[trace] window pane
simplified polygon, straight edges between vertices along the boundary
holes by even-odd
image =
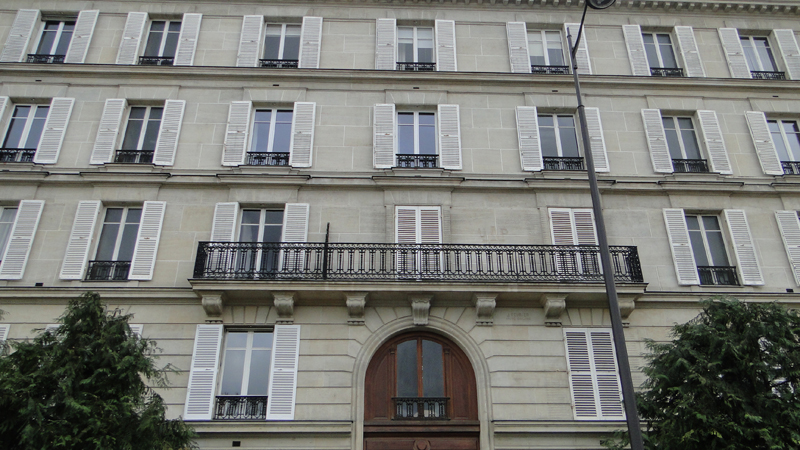
[[[397,397],[417,397],[418,394],[417,340],[412,340],[398,344],[396,357],[397,373]]]
[[[43,131],[49,109],[49,106],[43,106],[41,105],[36,107],[35,115],[32,123],[30,127],[24,148],[37,148]]]
[[[220,390],[220,395],[242,395],[241,390],[244,370],[245,350],[234,350],[226,349],[224,357],[225,360],[223,370],[223,375]],[[247,334],[245,333],[236,333],[237,334]],[[229,333],[229,335],[234,333]]]
[[[660,50],[664,68],[678,68],[677,63],[671,43],[668,35],[657,35],[660,43]]]
[[[417,61],[424,63],[430,63],[434,62],[434,57],[432,45],[432,41],[428,43],[431,47],[422,47],[418,48],[418,57]]]
[[[258,234],[258,229],[259,229],[258,225],[250,225],[242,224],[240,230],[239,242],[257,242]]]
[[[273,333],[269,332],[254,332],[253,337],[253,342],[252,347],[258,349],[271,349],[273,341]]]
[[[686,154],[686,159],[702,159],[700,153],[699,148],[694,130],[690,129],[682,129],[681,132],[683,142]]]
[[[5,250],[14,221],[17,212],[17,208],[3,208],[0,217],[0,257]]]
[[[36,51],[37,54],[50,54],[56,37],[60,22],[54,21],[46,21],[39,44]]]
[[[269,25],[267,29],[267,34],[265,38],[264,54],[263,59],[270,59],[275,60],[279,59],[279,55],[280,43],[281,39],[280,34],[276,35],[270,34],[271,28]],[[277,32],[280,33],[280,30]]]
[[[643,34],[644,45],[649,66],[652,68],[656,68],[660,67],[660,63],[658,57],[656,45],[652,34]]]
[[[231,348],[238,348],[245,349],[247,342],[247,332],[231,332],[227,334],[226,341],[226,347],[230,349]]]
[[[577,139],[574,126],[570,127],[562,127],[560,123],[559,132],[561,141],[562,153],[562,157],[580,157],[579,152]],[[559,122],[561,122],[561,118],[559,118]]]
[[[665,127],[665,132],[667,140],[667,143],[670,155],[672,159],[686,159],[682,153],[677,132],[676,130],[672,129],[666,129]]]
[[[714,266],[729,266],[721,231],[707,231],[707,238],[712,259]]]
[[[74,28],[75,22],[65,22],[62,31],[60,38],[55,50],[54,54],[59,55],[66,55],[72,36]]]
[[[272,114],[272,110],[257,110],[255,114],[255,119],[253,129],[252,143],[250,150],[252,152],[268,152],[268,140],[270,128],[270,123]]]
[[[273,145],[272,152],[284,152],[288,153],[290,151],[291,131],[291,123],[276,123],[275,128],[275,132]]]
[[[559,157],[555,131],[552,125],[552,117],[548,118],[551,125],[549,126],[542,126],[542,116],[539,116],[539,123],[540,129],[539,129],[542,151],[543,156],[550,157]]]
[[[283,210],[266,210],[265,213],[265,224],[276,224],[281,225],[283,222]]]
[[[413,51],[413,43],[398,42],[398,62],[414,62]]]
[[[762,66],[762,70],[767,71],[775,71],[777,70],[769,44],[767,38],[754,38],[756,50],[757,53]]]
[[[144,56],[159,56],[160,49],[165,25],[165,21],[153,21],[151,24],[150,31],[144,53]]]
[[[141,215],[142,210],[138,208],[134,209],[133,208],[128,210],[128,213],[126,219],[126,223],[136,223],[136,224],[140,223]]]
[[[253,349],[251,354],[250,369],[248,383],[248,387],[246,395],[257,395],[266,396],[268,393],[271,350],[257,350]],[[266,333],[257,333],[261,335]]]
[[[163,112],[163,108],[151,108],[150,112],[150,116],[147,123],[147,126],[142,144],[141,150],[155,150],[156,143],[160,129],[161,117]]]
[[[530,59],[531,65],[547,65],[546,60],[544,52],[544,45],[542,41],[542,37],[541,32],[533,32],[528,35],[529,45],[529,49]]]
[[[8,129],[3,146],[5,148],[25,148],[20,146],[23,133],[28,116],[32,107],[30,106],[16,106],[11,120]]]
[[[436,154],[436,131],[434,125],[420,125],[419,130],[419,154],[430,155]],[[423,119],[421,115],[419,119]]]
[[[417,47],[418,49],[417,62],[434,62],[433,47],[433,28],[417,28]]]
[[[423,396],[428,397],[444,397],[443,356],[443,350],[441,345],[435,342],[427,340],[422,340],[422,367],[423,389]]]
[[[117,256],[116,261],[131,261],[134,252],[139,226],[138,222],[136,223],[129,223],[125,225]]]
[[[113,260],[113,254],[120,225],[117,223],[104,223],[99,241],[95,259],[101,261],[109,261]]]
[[[167,33],[166,42],[164,49],[161,56],[166,57],[174,57],[178,41],[181,24],[180,22],[171,22],[169,26],[169,32]]]
[[[296,36],[286,36],[284,41],[284,45],[283,58],[281,59],[288,60],[298,60],[299,56],[300,38],[299,34]]]
[[[131,109],[121,149],[124,150],[137,150],[138,148],[139,138],[141,134],[144,122],[143,119],[147,109],[143,107],[133,107]]]
[[[270,243],[274,243],[281,242],[282,232],[282,225],[265,225],[261,242]]]
[[[548,31],[546,33],[548,57],[549,59],[549,65],[556,66],[565,65],[563,54],[562,44],[560,32]]]
[[[755,50],[752,43],[750,39],[746,37],[740,38],[749,69],[752,71],[756,71],[760,70]]]
[[[689,233],[692,248],[695,260],[697,266],[710,266],[703,241],[702,236],[702,232],[698,230],[690,230]]]
[[[785,122],[783,123],[786,134],[788,140],[789,146],[791,152],[790,156],[792,161],[800,161],[800,130],[798,130],[798,126],[797,122]]]
[[[243,210],[242,215],[242,224],[258,224],[260,220],[260,216],[261,212],[260,210]]]
[[[778,155],[780,161],[792,161],[793,159],[789,154],[786,145],[784,141],[783,136],[779,131],[772,131],[771,133]]]
[[[397,113],[398,127],[398,154],[414,154],[414,113]]]

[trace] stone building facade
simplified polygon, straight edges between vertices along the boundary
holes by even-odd
[[[576,99],[566,56],[567,32],[576,35],[584,0],[322,1],[149,1],[6,0],[0,8],[0,245],[1,339],[24,340],[56,321],[68,300],[88,290],[99,292],[110,307],[134,313],[135,332],[159,342],[163,361],[181,370],[164,393],[171,416],[192,421],[201,449],[412,449],[587,449],[624,424],[582,149],[575,126]],[[590,12],[577,56],[630,353],[634,369],[643,363],[644,339],[667,340],[670,325],[695,317],[700,299],[719,294],[797,305],[800,279],[800,49],[797,42],[799,6],[792,0],[620,0],[608,11]]]

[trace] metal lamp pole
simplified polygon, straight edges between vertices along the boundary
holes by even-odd
[[[588,131],[584,105],[579,81],[578,70],[575,54],[579,44],[588,7],[595,9],[604,9],[614,4],[616,0],[587,0],[580,25],[578,36],[573,48],[571,33],[567,32],[570,51],[570,57],[578,105],[578,113],[590,187],[592,204],[599,244],[599,248],[612,325],[614,345],[616,349],[618,366],[622,388],[624,406],[632,450],[643,450],[643,441],[636,404],[634,389],[618,300],[615,284],[613,267],[611,259],[601,205],[601,201]]]

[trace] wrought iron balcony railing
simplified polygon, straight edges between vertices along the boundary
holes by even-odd
[[[393,418],[406,420],[411,419],[448,420],[447,406],[449,398],[445,397],[392,397],[395,413]]]
[[[245,165],[256,166],[289,166],[290,153],[286,152],[248,152],[246,155]]]
[[[727,285],[738,286],[739,284],[735,266],[697,266],[699,276],[701,285]]]
[[[268,396],[216,396],[216,405],[214,417],[215,420],[262,420],[266,419],[266,409]]]
[[[536,65],[531,65],[531,73],[536,74],[566,74],[566,75],[570,74],[570,70],[569,66],[558,66]]]
[[[261,243],[239,242],[199,242],[194,275],[194,279],[225,280],[261,280],[396,281],[509,282],[538,283],[570,283],[603,282],[598,246],[588,246],[432,244],[330,243]],[[621,283],[634,283],[644,281],[636,246],[611,246],[611,256],[615,280]]]
[[[173,65],[174,57],[152,56],[139,56],[139,65],[150,65],[165,66],[169,66]]]
[[[436,71],[436,63],[430,62],[396,62],[396,70],[407,71]]]
[[[88,281],[127,281],[131,263],[130,261],[89,261],[86,279]]]
[[[115,156],[114,162],[117,163],[144,164],[151,164],[153,160],[154,151],[150,150],[117,150]]]
[[[674,172],[679,173],[705,173],[709,172],[707,160],[703,159],[672,159],[673,168]]]
[[[59,55],[37,54],[28,54],[26,62],[29,63],[64,63],[65,55]]]
[[[800,162],[796,161],[781,161],[782,166],[784,174],[789,175],[800,175]]]
[[[263,68],[298,68],[299,60],[293,60],[271,59],[259,59],[259,66]]]
[[[438,155],[428,155],[406,154],[397,154],[397,160],[396,167],[403,168],[438,168]]]
[[[585,170],[583,157],[543,157],[544,170],[580,171]]]
[[[753,79],[770,80],[786,80],[785,72],[769,71],[751,71],[751,75]]]
[[[36,148],[28,149],[0,148],[0,162],[33,162],[34,157],[36,150]]]
[[[683,77],[684,73],[682,68],[658,68],[650,67],[651,75],[661,77]]]

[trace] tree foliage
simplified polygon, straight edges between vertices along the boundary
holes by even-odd
[[[166,372],[155,365],[156,353],[160,351],[151,340],[138,338],[131,333],[128,321],[131,316],[115,311],[106,311],[97,293],[87,293],[70,302],[57,330],[46,331],[30,341],[11,343],[11,353],[0,358],[0,450],[101,449],[181,449],[193,446],[194,431],[180,420],[166,420],[164,400],[148,385],[167,387]]]
[[[688,323],[674,326],[672,332],[673,340],[668,343],[646,342],[650,352],[644,371],[648,378],[637,397],[638,409],[647,427],[645,437],[647,449],[713,450],[800,449],[800,364],[800,315],[777,304],[744,303],[728,297],[705,301],[700,315]],[[621,432],[614,441],[605,443],[608,448],[622,448],[628,441]]]

